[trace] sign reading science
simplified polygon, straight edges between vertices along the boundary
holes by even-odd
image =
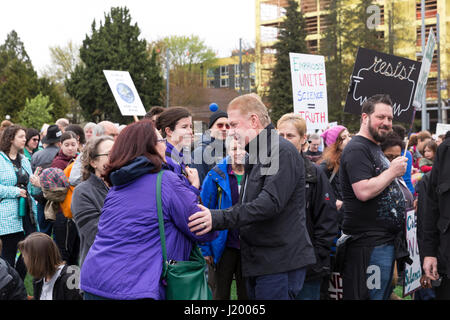
[[[290,59],[291,74],[293,95],[294,113],[301,115],[306,121],[308,132],[314,132],[317,130],[326,130],[328,123],[328,111],[327,100],[326,79],[324,56],[294,53],[289,53]]]
[[[128,71],[121,71],[103,70],[105,76],[117,103],[119,107],[120,111],[123,116],[144,116],[146,113],[145,109],[135,87],[130,75]]]

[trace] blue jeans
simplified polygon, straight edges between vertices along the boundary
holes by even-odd
[[[395,258],[394,245],[386,244],[374,248],[372,252],[366,274],[367,285],[369,290],[369,300],[389,300],[392,290],[391,285]]]
[[[300,300],[320,300],[320,293],[321,289],[322,279],[316,279],[318,280],[305,281],[301,290],[295,299]]]
[[[302,288],[306,273],[306,267],[292,271],[279,273],[245,278],[248,297],[251,300],[294,300]]]

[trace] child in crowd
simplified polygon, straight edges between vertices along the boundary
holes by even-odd
[[[437,150],[437,145],[435,141],[431,140],[425,145],[424,150],[424,157],[422,157],[419,161],[419,167],[421,172],[424,173],[431,171],[433,163]]]
[[[29,273],[33,278],[34,300],[82,300],[82,296],[79,289],[79,275],[78,268],[71,267],[71,269],[63,262],[58,248],[54,241],[46,234],[39,232],[34,232],[28,236],[18,244],[18,248],[23,255],[25,264]]]

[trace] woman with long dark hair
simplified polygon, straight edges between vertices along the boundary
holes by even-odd
[[[156,200],[156,184],[158,173],[165,168],[166,143],[150,120],[142,120],[127,126],[118,136],[109,154],[109,162],[105,169],[104,179],[111,187],[105,200],[98,225],[98,230],[95,240],[88,253],[81,268],[81,288],[84,292],[85,299],[123,299],[127,300],[138,299],[165,299],[165,288],[161,279],[163,266]],[[187,260],[195,243],[213,240],[216,236],[215,232],[208,233],[203,236],[197,236],[190,231],[188,225],[188,217],[199,210],[197,198],[180,179],[178,175],[170,170],[165,170],[162,176],[161,196],[164,221],[167,255],[168,260]]]
[[[32,195],[33,189],[29,178],[33,175],[30,163],[23,153],[26,141],[26,130],[18,125],[13,125],[6,128],[3,133],[0,142],[0,238],[3,244],[2,258],[8,262],[11,266],[15,266],[23,280],[26,274],[26,269],[23,263],[23,259],[20,257],[16,265],[17,244],[24,239],[26,235],[38,230],[37,221],[37,213],[36,204]]]

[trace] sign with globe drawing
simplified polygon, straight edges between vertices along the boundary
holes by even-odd
[[[144,116],[146,113],[145,109],[135,87],[130,75],[128,71],[103,70],[105,76],[112,92],[119,107],[120,111],[123,116]]]

